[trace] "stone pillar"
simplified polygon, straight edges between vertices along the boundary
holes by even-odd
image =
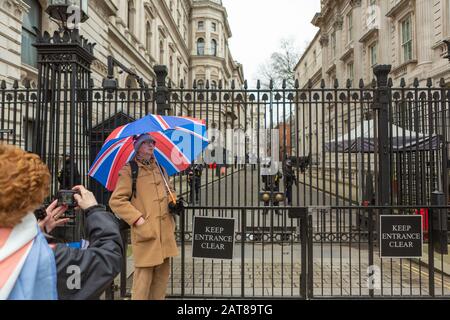
[[[347,77],[346,69],[344,63],[338,58],[343,54],[346,42],[345,32],[343,34],[343,17],[338,14],[335,21],[333,25],[336,35],[336,53],[334,57],[335,62],[336,66],[336,77],[339,81],[340,86],[344,85]],[[331,47],[334,44],[330,43]],[[329,41],[332,41],[331,37]]]
[[[416,49],[416,56],[418,61],[418,65],[432,63],[432,55],[433,53],[431,48],[433,44],[433,14],[432,12],[433,6],[431,5],[429,0],[416,0],[416,9],[415,14],[411,17],[416,20],[413,29],[413,37],[414,45]]]

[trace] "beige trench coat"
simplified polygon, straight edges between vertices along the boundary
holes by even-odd
[[[131,226],[131,237],[134,260],[135,267],[151,267],[159,265],[163,263],[164,259],[178,255],[178,251],[175,236],[175,222],[173,217],[168,208],[168,193],[159,169],[154,161],[149,167],[138,162],[139,170],[136,186],[136,196],[130,200],[132,189],[132,185],[131,168],[129,164],[125,165],[120,171],[117,185],[110,199],[109,204],[113,212],[126,222]],[[133,225],[140,217],[144,217],[145,223],[137,227]],[[169,182],[167,175],[164,170],[165,180]]]

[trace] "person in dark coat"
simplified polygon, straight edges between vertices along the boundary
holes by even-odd
[[[191,165],[188,171],[188,181],[190,188],[190,202],[194,204],[194,192],[195,194],[195,202],[198,203],[199,201],[199,197],[201,185],[201,179],[203,168],[204,167],[200,164],[193,164],[195,165]]]
[[[81,176],[78,170],[76,163],[70,154],[66,154],[66,155],[62,168],[58,173],[58,174],[57,178],[60,185],[60,189],[70,190],[73,186],[82,184],[81,183]],[[71,173],[72,167],[74,170],[74,180],[72,185],[71,181]]]
[[[284,184],[285,188],[285,194],[287,201],[288,205],[292,205],[292,188],[294,183],[297,184],[297,180],[294,171],[293,172],[292,161],[289,159],[287,159],[283,167]]]
[[[71,248],[62,243],[51,243],[55,255],[57,271],[57,287],[59,300],[89,300],[98,299],[111,283],[121,270],[121,263],[123,256],[123,245],[117,221],[113,214],[107,211],[104,206],[98,204],[93,194],[82,186],[77,186],[73,188],[81,193],[74,196],[79,207],[85,215],[85,232],[89,244],[87,248]],[[48,235],[59,223],[67,207],[57,207],[57,200],[46,209],[47,215],[39,224],[42,230]]]

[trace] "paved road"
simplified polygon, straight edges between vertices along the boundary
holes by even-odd
[[[289,238],[270,238],[271,232],[266,230],[261,238],[253,238],[248,233],[246,242],[236,242],[233,261],[217,261],[192,259],[190,240],[186,241],[184,249],[184,262],[181,255],[173,259],[171,279],[168,290],[169,295],[179,296],[183,288],[186,295],[202,295],[219,297],[228,296],[238,297],[242,294],[250,296],[300,297],[302,246],[298,240],[298,221],[287,218],[286,214],[277,215],[272,209],[266,216],[261,210],[246,212],[247,227],[274,225],[288,232]],[[331,296],[370,295],[367,284],[368,274],[368,245],[363,233],[356,229],[358,212],[339,212],[315,211],[313,215],[313,230],[317,236],[312,248],[313,281],[311,285],[315,296]],[[380,260],[377,248],[375,246],[374,265],[380,268],[379,288],[375,287],[375,295],[401,295],[426,296],[429,292],[428,269],[407,260]],[[240,205],[259,206],[258,195],[259,185],[257,172],[249,170],[237,173],[214,183],[216,178],[211,171],[207,179],[210,184],[201,191],[200,206],[236,206]],[[336,200],[332,197],[300,184],[298,191],[294,187],[294,204],[310,205],[325,205],[336,204]],[[213,216],[225,216],[238,218],[237,230],[241,230],[242,214],[240,210],[221,210],[207,211],[199,209],[191,209],[187,216],[187,237],[192,229],[192,213]],[[439,274],[435,277],[436,295],[450,296],[450,278]],[[329,235],[346,234],[347,238],[336,238],[331,243]],[[261,241],[251,241],[257,239]]]

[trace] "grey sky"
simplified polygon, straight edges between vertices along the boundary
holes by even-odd
[[[258,67],[268,59],[270,58],[271,53],[277,51],[281,38],[291,38],[295,40],[295,44],[302,52],[313,38],[318,29],[310,23],[315,13],[320,11],[320,0],[222,0],[227,10],[230,24],[233,35],[229,42],[231,51],[234,59],[243,64],[245,78],[249,81],[249,85],[253,86],[257,78]]]

